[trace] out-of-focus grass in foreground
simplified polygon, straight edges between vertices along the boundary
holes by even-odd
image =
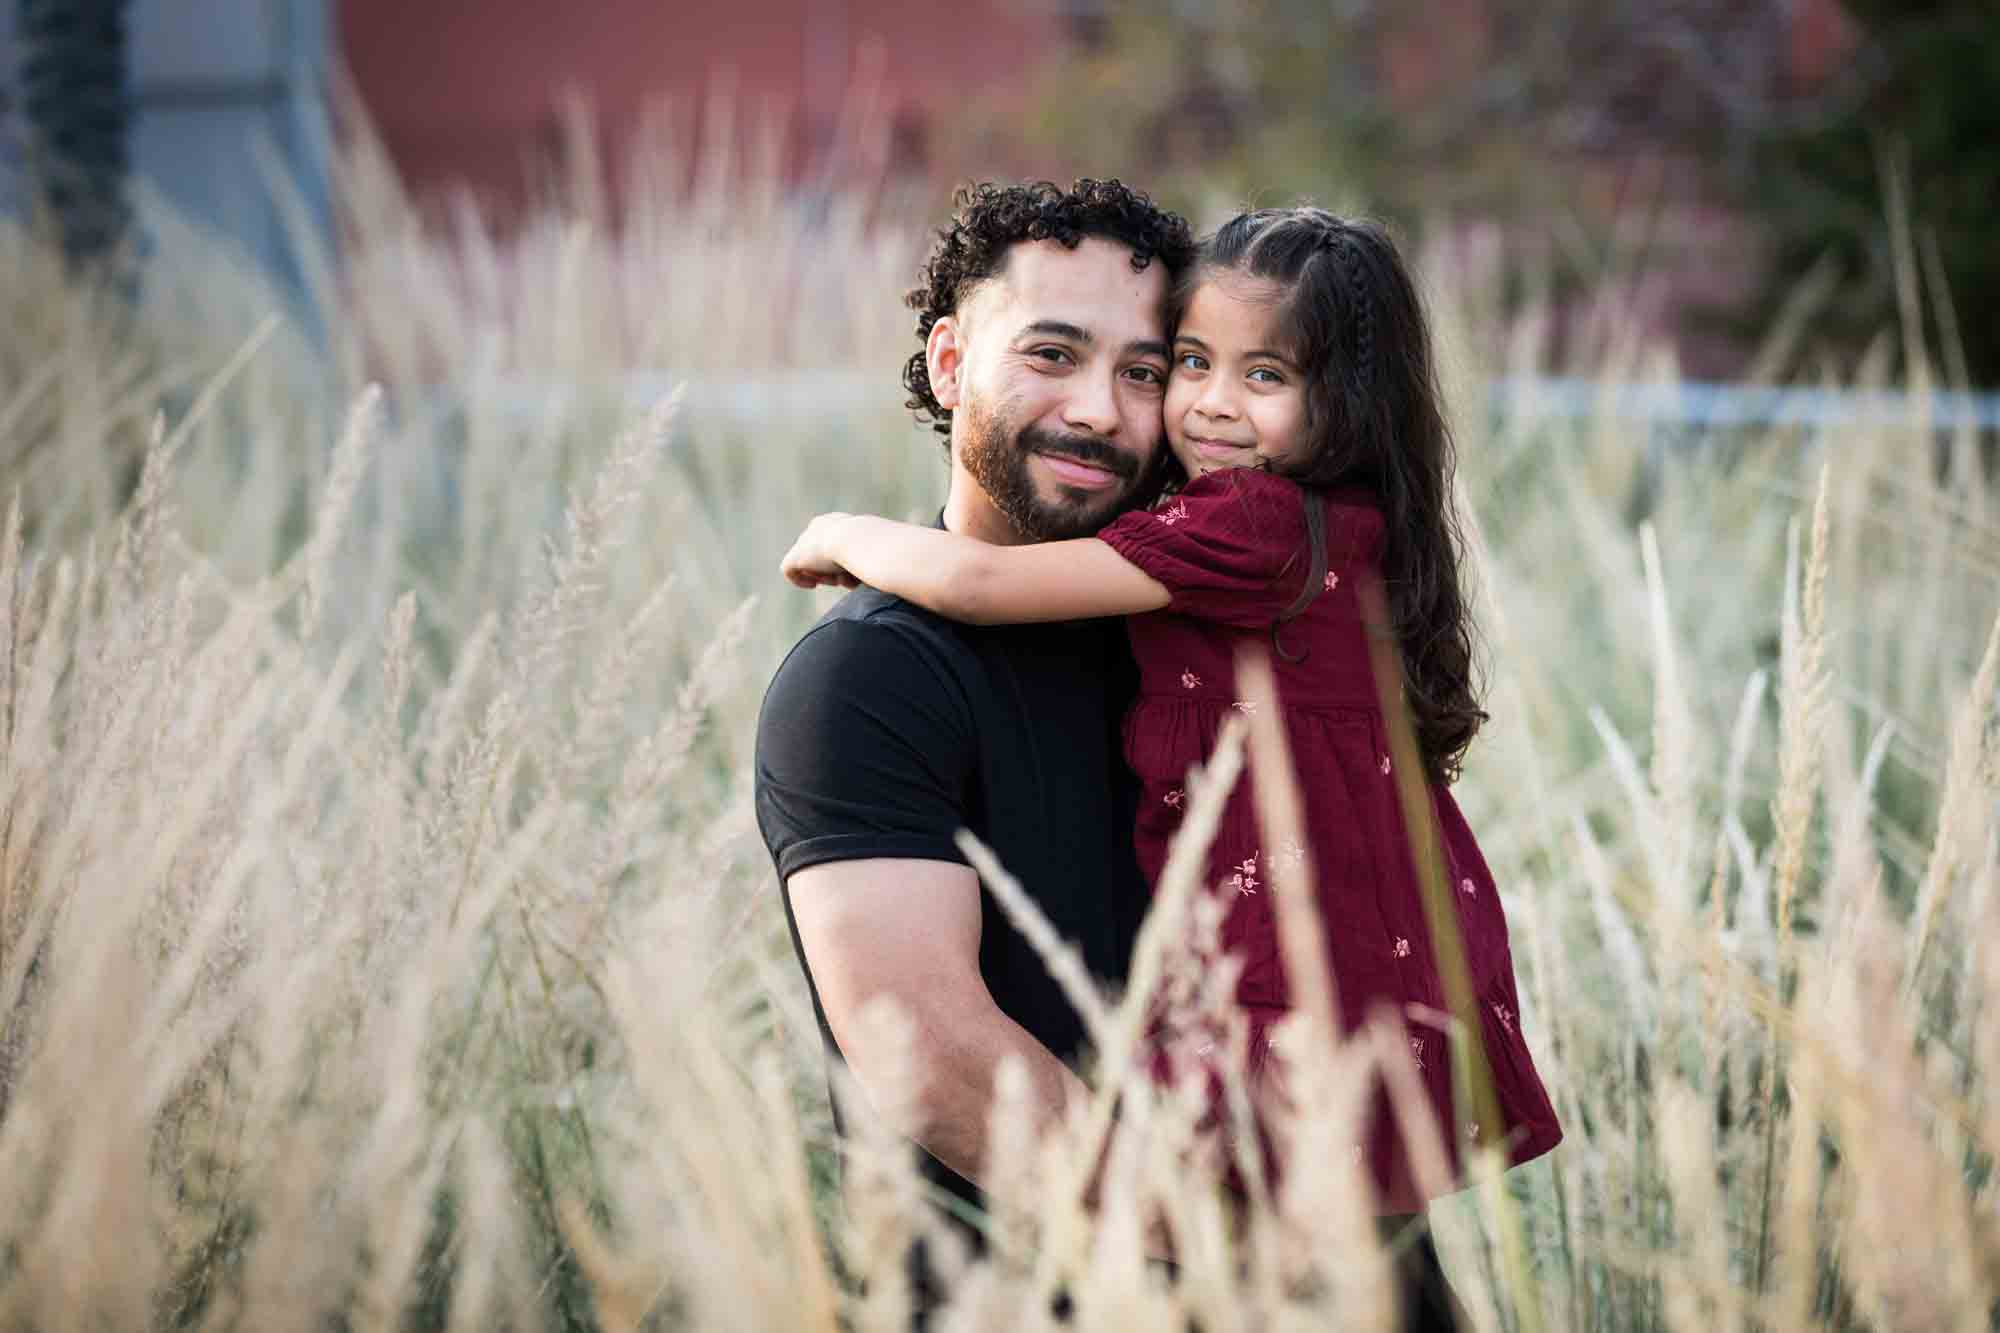
[[[921,214],[878,194],[786,195],[772,171],[657,149],[615,211],[587,154],[546,211],[503,241],[466,208],[424,224],[364,137],[344,164],[342,266],[320,284],[325,330],[258,329],[275,298],[222,249],[148,208],[158,241],[146,300],[132,312],[86,300],[29,235],[0,226],[0,454],[15,503],[0,552],[0,1324],[7,1327],[888,1329],[901,1326],[900,1252],[922,1218],[908,1152],[867,1133],[854,1143],[845,1205],[826,1187],[832,1143],[818,1042],[747,803],[749,737],[764,680],[819,605],[778,581],[774,562],[803,519],[825,507],[921,515],[942,495],[940,451],[900,410],[905,286],[923,249]],[[1482,1329],[1989,1328],[2000,1289],[2000,949],[1994,725],[2000,532],[1980,442],[1927,419],[1923,350],[1888,340],[1839,381],[1915,386],[1908,423],[1719,435],[1662,446],[1609,414],[1569,424],[1490,415],[1478,388],[1489,373],[1673,378],[1621,316],[1619,272],[1589,309],[1591,365],[1546,365],[1544,307],[1500,308],[1505,264],[1473,239],[1439,234],[1419,249],[1458,386],[1462,500],[1472,526],[1494,722],[1474,748],[1462,795],[1505,893],[1531,1042],[1569,1135],[1554,1155],[1432,1209],[1449,1270]],[[1094,1218],[1078,1202],[1103,1116],[1031,1145],[1003,1079],[992,1138],[1003,1159],[988,1255],[951,1264],[955,1328],[1044,1328],[1059,1284],[1081,1330],[1172,1326],[1177,1306],[1209,1328],[1385,1327],[1380,1259],[1345,1155],[1357,1086],[1395,1051],[1372,1038],[1336,1049],[1301,1035],[1300,1168],[1237,1236],[1184,1161],[1197,1106],[1131,1088]],[[690,382],[682,402],[634,414],[621,401],[635,371]],[[1183,1267],[1173,1288],[1142,1257],[1151,1217],[1172,1226]],[[1787,320],[1774,316],[1769,373],[1791,374]],[[1115,1052],[1132,1008],[1104,1010],[1100,1034]]]

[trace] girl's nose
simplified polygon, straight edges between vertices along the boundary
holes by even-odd
[[[1212,420],[1234,420],[1237,415],[1233,397],[1220,382],[1221,376],[1210,376],[1195,404],[1195,411],[1200,415]]]

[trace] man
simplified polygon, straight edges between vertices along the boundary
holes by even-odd
[[[964,627],[865,587],[848,595],[795,646],[771,684],[760,716],[755,773],[757,818],[783,884],[787,914],[831,1058],[844,1059],[865,1094],[923,1149],[926,1175],[977,1207],[995,1069],[1010,1057],[1024,1065],[1045,1124],[1084,1092],[1074,1068],[1085,1034],[1037,955],[987,895],[952,840],[965,827],[991,846],[1098,976],[1122,981],[1145,895],[1131,851],[1133,786],[1120,760],[1117,730],[1134,681],[1120,626],[1104,621],[993,628]],[[1088,535],[1153,489],[1161,458],[1168,291],[1194,250],[1186,222],[1118,183],[1081,180],[1068,192],[1049,184],[966,188],[909,297],[923,344],[903,373],[912,407],[946,437],[952,474],[941,525],[957,533],[1008,544]],[[907,1088],[889,1102],[900,1059],[859,1016],[882,997],[898,1004],[914,1030]]]

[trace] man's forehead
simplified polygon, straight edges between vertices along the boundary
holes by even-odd
[[[1087,236],[1074,249],[1052,240],[1021,242],[1010,248],[1004,268],[972,295],[983,316],[1011,317],[1015,321],[1056,320],[1121,342],[1137,338],[1158,338],[1164,330],[1167,283],[1164,267],[1156,260],[1142,270],[1132,267],[1132,249],[1116,241]]]

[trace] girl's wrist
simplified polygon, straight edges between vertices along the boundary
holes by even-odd
[[[837,559],[844,559],[854,548],[862,533],[862,526],[866,520],[866,516],[846,513],[840,513],[834,520],[830,534],[831,553]]]

